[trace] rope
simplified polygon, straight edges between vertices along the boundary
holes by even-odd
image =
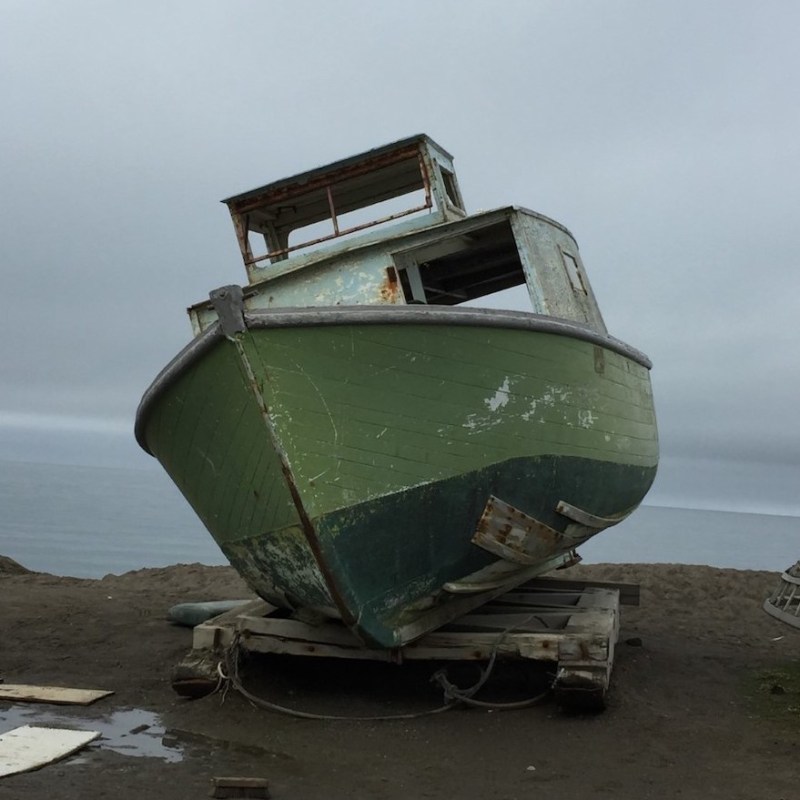
[[[494,668],[499,647],[506,636],[516,626],[512,626],[500,633],[486,665],[475,684],[465,689],[461,689],[447,679],[446,669],[437,670],[430,679],[442,688],[444,695],[444,704],[435,708],[419,712],[384,715],[351,716],[320,714],[302,711],[278,704],[255,695],[244,686],[239,673],[239,666],[244,649],[240,642],[240,635],[238,631],[217,666],[218,684],[213,693],[222,692],[223,703],[229,688],[233,688],[246,699],[257,707],[298,718],[322,721],[350,721],[371,722],[416,719],[443,713],[461,705],[494,710],[513,710],[531,707],[543,701],[552,691],[552,684],[542,693],[520,701],[505,703],[493,703],[476,700],[474,696],[488,681]]]

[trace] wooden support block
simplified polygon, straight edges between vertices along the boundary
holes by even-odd
[[[214,798],[247,798],[262,799],[270,797],[267,780],[262,778],[246,777],[216,777],[211,779],[212,786],[210,796]]]
[[[226,647],[231,643],[239,619],[248,616],[262,617],[273,612],[275,607],[259,599],[242,606],[234,608],[202,623],[193,629],[193,650],[218,650]]]

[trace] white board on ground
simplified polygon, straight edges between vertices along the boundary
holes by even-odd
[[[113,691],[86,689],[82,689],[16,684],[0,684],[0,699],[8,700],[70,705],[88,705],[103,697],[113,694]]]
[[[100,736],[100,732],[94,731],[60,729],[35,726],[22,726],[0,735],[0,777],[11,775],[36,769],[63,758],[73,753]]]

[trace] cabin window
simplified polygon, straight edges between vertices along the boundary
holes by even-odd
[[[568,252],[561,250],[562,256],[571,285],[574,291],[585,295],[587,292],[579,266],[576,258]]]
[[[442,179],[443,186],[447,200],[456,208],[463,210],[461,201],[454,174],[443,167],[439,164],[439,168]]]
[[[324,220],[292,230],[289,236],[288,243],[290,249],[299,249],[322,240],[334,238],[346,238],[363,232],[366,228],[379,229],[392,225],[401,217],[416,217],[431,213],[431,208],[423,188],[343,213],[339,213],[337,207],[338,194],[336,186],[331,186],[331,214]]]
[[[423,218],[439,208],[441,196],[435,198],[419,146],[412,144],[394,151],[364,154],[360,160],[350,160],[267,186],[226,201],[239,228],[262,235],[266,241],[259,248],[256,241],[242,242],[242,252],[248,269],[284,259],[297,250],[384,226],[407,217]]]
[[[456,305],[488,296],[525,283],[525,274],[510,223],[505,221],[408,251],[395,254],[394,259],[398,270],[401,286],[406,303],[421,303],[441,305]]]

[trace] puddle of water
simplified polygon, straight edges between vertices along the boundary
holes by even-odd
[[[183,749],[174,738],[165,738],[165,730],[157,714],[141,709],[119,710],[101,717],[91,718],[65,713],[60,713],[49,708],[16,704],[0,710],[0,732],[5,732],[21,725],[37,725],[94,730],[101,732],[101,737],[91,745],[127,756],[159,758],[171,764],[183,760]],[[79,756],[70,760],[72,764],[85,762],[85,757]]]

